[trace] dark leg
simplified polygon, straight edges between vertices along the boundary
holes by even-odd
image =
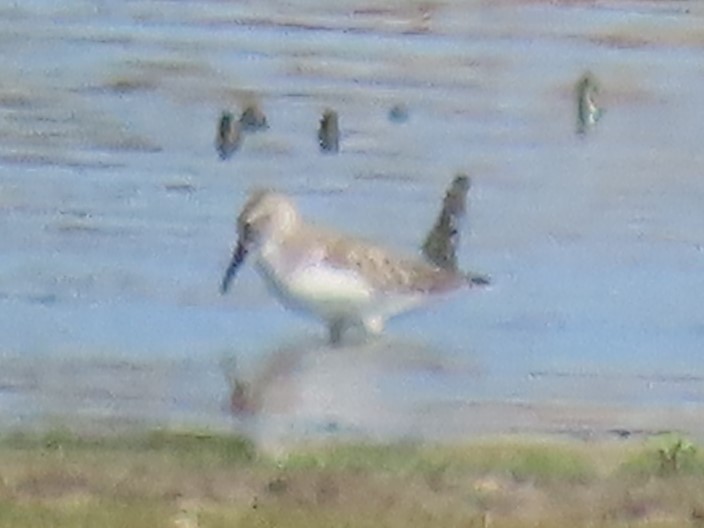
[[[329,338],[331,346],[339,346],[342,340],[342,336],[347,326],[343,319],[338,319],[330,322],[329,327]]]

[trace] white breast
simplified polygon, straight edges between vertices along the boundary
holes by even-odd
[[[291,294],[299,298],[309,300],[310,302],[334,305],[344,304],[358,306],[368,303],[372,296],[372,291],[367,282],[362,279],[359,274],[353,271],[330,267],[323,264],[318,264],[300,268],[291,273],[288,279],[288,288]]]
[[[329,266],[326,262],[311,255],[302,262],[294,263],[287,260],[285,255],[277,248],[270,248],[261,252],[257,267],[273,292],[287,305],[297,309],[312,312],[324,318],[348,317],[359,318],[372,300],[374,292],[361,275],[355,271]]]

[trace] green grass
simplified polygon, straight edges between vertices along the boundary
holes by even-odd
[[[491,444],[477,444],[467,448],[425,446],[418,444],[378,445],[368,444],[342,444],[295,453],[288,457],[284,465],[290,469],[316,469],[412,473],[459,472],[481,474],[492,472],[507,474],[519,480],[536,480],[540,481],[561,480],[581,481],[593,478],[595,472],[586,456],[577,450],[554,443],[524,442],[523,443],[507,442],[495,442]]]
[[[0,503],[0,527],[37,527],[75,528],[148,527],[169,526],[171,514],[164,505],[147,502],[135,502],[129,503],[106,500],[89,500],[83,501],[56,503],[25,503],[4,501]]]
[[[620,471],[623,475],[647,478],[653,477],[696,476],[704,476],[704,455],[691,441],[677,434],[668,433],[654,436],[648,440],[643,448],[625,461],[620,467]]]
[[[704,465],[697,447],[676,437],[661,437],[645,443],[571,443],[520,438],[503,438],[450,446],[407,443],[388,445],[338,443],[298,448],[284,458],[275,459],[259,453],[251,442],[241,437],[203,432],[158,431],[107,437],[77,435],[68,430],[55,430],[43,434],[17,433],[0,437],[0,527],[177,527],[371,527],[459,527],[596,526],[604,527],[697,525],[704,516]]]
[[[144,433],[113,437],[80,435],[66,429],[56,429],[43,434],[17,432],[0,439],[0,449],[49,453],[54,452],[62,454],[73,453],[109,452],[150,453],[177,457],[184,463],[191,462],[198,465],[210,463],[219,464],[227,464],[252,462],[257,456],[254,444],[244,437],[233,435],[220,435],[207,432],[186,431],[182,432],[157,430]]]

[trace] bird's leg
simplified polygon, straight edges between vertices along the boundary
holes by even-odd
[[[331,346],[340,346],[342,339],[342,335],[347,327],[347,325],[343,319],[335,319],[330,322],[329,327],[329,338]]]

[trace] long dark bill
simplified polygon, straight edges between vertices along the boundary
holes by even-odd
[[[240,241],[234,251],[230,262],[223,277],[220,289],[221,294],[225,294],[227,291],[231,282],[234,278],[238,269],[244,260],[248,252],[248,248]]]

